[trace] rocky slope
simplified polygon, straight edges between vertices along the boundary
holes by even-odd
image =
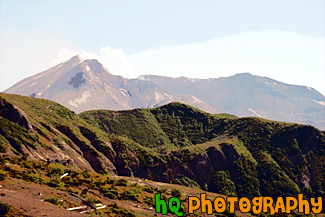
[[[138,109],[127,111],[108,111],[102,110],[85,112],[79,115],[58,104],[51,101],[41,99],[0,93],[0,151],[12,156],[18,155],[50,162],[58,162],[71,167],[92,171],[145,178],[158,181],[196,187],[223,194],[250,197],[257,195],[280,196],[295,195],[299,192],[303,192],[308,196],[323,195],[325,190],[323,169],[325,165],[325,133],[311,126],[283,123],[257,118],[239,118],[235,116],[226,114],[212,115],[184,104],[174,103],[154,109]]]
[[[150,81],[144,81],[136,79],[127,79],[113,75],[96,60],[83,60],[78,56],[74,56],[68,61],[60,64],[48,70],[25,79],[19,82],[8,89],[4,92],[52,100],[61,104],[78,113],[83,111],[97,109],[104,109],[117,110],[137,108],[149,108],[156,107],[174,101],[182,102],[212,113],[216,112],[216,110],[201,100],[191,95],[181,94],[173,95],[168,93]]]
[[[234,76],[208,79],[194,79],[183,77],[175,78],[150,75],[145,75],[137,78],[146,81],[151,81],[171,94],[190,94],[204,101],[221,112],[230,113],[242,117],[252,116],[265,118],[279,121],[294,122],[313,125],[325,131],[325,97],[321,94],[312,88],[304,86],[286,84],[266,77],[255,76],[248,73],[243,74],[238,74]]]
[[[172,184],[156,182],[149,180],[132,177],[127,177],[111,176],[85,171],[73,169],[54,163],[47,163],[29,159],[24,157],[5,157],[0,154],[0,192],[1,196],[0,201],[0,217],[23,217],[66,216],[70,217],[85,216],[131,217],[166,216],[177,216],[171,212],[165,215],[155,212],[154,196],[158,193],[165,198],[176,196],[181,199],[184,216],[212,216],[198,210],[192,215],[188,214],[188,204],[185,199],[189,196],[205,193],[210,200],[220,196],[225,197],[225,196],[188,187]],[[252,215],[241,213],[236,206],[236,216],[241,217],[247,217]],[[223,214],[227,216],[235,216],[235,214],[230,214],[227,209]],[[92,207],[100,208],[96,211],[92,210]],[[28,203],[22,198],[28,198]],[[63,174],[68,174],[61,178]]]

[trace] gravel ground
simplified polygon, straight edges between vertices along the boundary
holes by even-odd
[[[2,202],[15,206],[27,214],[37,217],[42,217],[46,216],[49,217],[53,217],[66,216],[73,217],[88,216],[84,214],[80,214],[76,212],[69,211],[63,208],[42,200],[47,197],[64,195],[64,198],[68,198],[70,202],[80,203],[78,199],[65,193],[46,186],[43,186],[32,183],[26,183],[9,178],[8,177],[6,182],[0,182],[0,202]]]

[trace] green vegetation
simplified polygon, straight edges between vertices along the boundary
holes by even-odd
[[[0,170],[0,181],[4,181],[7,176],[7,172],[6,171]]]
[[[231,179],[229,173],[229,171],[217,171],[213,176],[211,182],[211,188],[209,189],[210,191],[225,195],[234,196],[236,196],[236,187],[234,183]]]
[[[128,210],[124,209],[122,209],[118,206],[116,204],[112,204],[111,206],[110,204],[110,211],[116,215],[116,216],[125,217],[136,217],[138,216]]]
[[[6,214],[8,214],[11,210],[12,209],[10,205],[5,203],[0,202],[0,215],[2,216],[6,216]]]
[[[45,198],[44,201],[46,201],[56,205],[62,205],[63,204],[63,200],[61,198],[57,197],[48,197],[50,198]]]
[[[161,189],[142,188],[139,194],[128,190],[134,186],[126,181],[110,179],[97,180],[88,172],[76,172],[71,168],[83,168],[103,174],[114,173],[123,176],[132,176],[204,189],[223,194],[250,197],[262,195],[271,197],[295,195],[301,191],[312,197],[325,194],[325,133],[311,126],[283,123],[256,118],[240,118],[225,114],[212,115],[180,103],[173,103],[154,109],[136,109],[129,111],[90,111],[77,115],[58,104],[47,100],[0,93],[0,152],[21,156],[40,157],[52,162],[56,161],[69,167],[71,170],[52,167],[43,171],[41,176],[35,164],[26,160],[23,166],[28,172],[9,166],[3,168],[10,176],[30,182],[43,183],[59,189],[82,186],[98,190],[109,198],[116,199],[124,199],[143,202],[144,198],[136,196],[160,191]],[[20,114],[20,119],[14,119],[9,115],[14,113]],[[60,176],[67,172],[69,176],[60,180]]]
[[[119,179],[115,185],[118,186],[125,186],[126,187],[128,185],[127,180],[123,179]]]
[[[171,191],[171,195],[175,197],[180,198],[182,197],[182,193],[181,190],[177,189],[172,189]]]
[[[172,143],[177,147],[181,147],[206,142],[214,137],[213,131],[215,130],[214,128],[222,123],[217,124],[214,120],[218,120],[222,122],[226,118],[220,118],[217,115],[213,116],[186,105],[178,103],[173,103],[169,105],[161,107],[158,109],[138,109],[127,111],[121,111],[117,112],[109,111],[91,111],[82,113],[80,116],[89,123],[94,125],[109,133],[115,133],[118,135],[127,137],[140,144],[147,147],[156,147]],[[225,115],[221,115],[220,117],[225,117]]]

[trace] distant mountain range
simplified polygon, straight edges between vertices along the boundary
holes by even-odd
[[[138,79],[150,81],[161,87],[171,94],[190,94],[204,101],[213,107],[218,109],[219,112],[234,114],[242,117],[247,116],[254,116],[281,121],[292,122],[314,125],[321,129],[325,130],[325,97],[314,89],[310,87],[286,84],[266,77],[255,76],[248,73],[244,73],[228,77],[205,79],[193,79],[184,77],[176,78],[148,75],[138,77]]]
[[[215,113],[216,110],[201,100],[191,95],[177,94],[171,95],[150,81],[145,81],[137,79],[127,79],[113,75],[95,59],[87,60],[83,60],[78,56],[74,56],[68,61],[60,64],[48,70],[22,80],[5,91],[7,93],[11,93],[47,99],[55,101],[78,113],[88,110],[99,109],[122,110],[137,108],[148,108],[157,107],[175,101],[182,102],[193,106],[208,112]]]
[[[20,81],[4,92],[34,97],[49,99],[59,103],[78,113],[88,110],[98,109],[121,110],[136,108],[154,108],[175,101],[181,102],[211,113],[228,113],[243,117],[252,116],[280,121],[293,122],[312,125],[325,130],[325,97],[311,87],[286,84],[269,78],[256,76],[247,73],[239,74],[229,77],[205,79],[195,79],[184,77],[177,78],[148,75],[143,75],[135,79],[127,79],[113,75],[96,60],[82,60],[78,55],[68,61],[60,64],[48,70]]]

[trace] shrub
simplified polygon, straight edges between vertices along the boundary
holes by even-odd
[[[6,159],[5,158],[3,155],[0,155],[0,164],[5,164]]]
[[[143,190],[149,193],[153,193],[156,192],[154,191],[158,189],[156,188],[151,187],[153,186],[146,186],[142,188],[144,189]]]
[[[127,191],[129,194],[140,194],[141,193],[141,189],[137,188],[132,188]]]
[[[144,198],[144,202],[150,206],[150,207],[154,207],[155,204],[154,199],[153,197],[147,196]]]
[[[4,216],[9,212],[11,211],[12,207],[8,204],[0,202],[0,216]]]
[[[28,173],[25,177],[24,180],[36,183],[39,183],[39,179],[33,174],[32,173]]]
[[[236,187],[234,183],[231,179],[229,173],[228,173],[224,171],[217,171],[213,176],[211,182],[210,190],[213,192],[225,195],[232,196],[236,196]]]
[[[175,197],[180,198],[182,197],[182,192],[178,189],[175,188],[171,190],[171,195]]]
[[[92,204],[99,203],[103,203],[98,199],[90,197],[86,197],[85,199],[88,203]]]
[[[0,140],[0,153],[6,153],[7,151],[7,147],[3,144],[2,144]]]
[[[100,191],[105,194],[103,195],[108,198],[113,199],[117,198],[119,195],[119,193],[116,188],[109,188],[111,189],[107,188],[101,188]]]
[[[171,181],[175,184],[186,186],[193,188],[200,189],[200,185],[198,183],[191,179],[187,177],[183,176],[180,178],[176,178],[175,180]]]
[[[51,177],[54,176],[60,176],[64,174],[64,170],[62,168],[58,167],[55,167],[51,169],[50,175]]]
[[[127,180],[125,179],[119,179],[116,183],[115,185],[118,186],[125,186],[125,188],[128,184]]]
[[[159,189],[158,188],[157,192],[162,194],[163,193],[167,193],[167,188],[165,187],[163,187]]]
[[[140,202],[139,195],[135,194],[131,194],[126,192],[123,192],[120,196],[119,198],[123,200],[131,200],[133,201]]]
[[[116,216],[123,217],[137,217],[137,215],[136,215],[130,211],[123,209],[119,207],[117,206],[119,205],[113,204],[110,205],[110,210],[111,212],[116,214]]]
[[[4,181],[7,176],[7,172],[6,171],[0,170],[0,181]]]
[[[107,176],[106,183],[107,184],[114,184],[115,182],[115,180],[111,179],[108,177]]]
[[[86,189],[83,189],[81,193],[81,195],[85,195],[86,196],[88,191],[87,187]]]
[[[90,172],[86,170],[81,173],[81,174],[83,177],[84,178],[90,178],[91,176]]]
[[[51,187],[61,187],[62,186],[62,182],[61,181],[59,177],[59,179],[55,178],[51,178],[49,182],[46,184],[49,185]]]
[[[116,195],[111,192],[107,192],[103,195],[106,197],[110,199],[114,199],[117,198],[117,195]]]
[[[140,198],[139,195],[141,192],[141,190],[136,188],[132,188],[127,191],[122,193],[119,198],[123,200],[132,200],[138,202],[140,202]]]
[[[62,205],[63,204],[63,200],[61,198],[57,197],[48,197],[50,198],[45,198],[44,201],[46,201],[56,205]]]
[[[63,149],[63,146],[57,138],[54,138],[53,140],[56,146],[57,146],[61,149]]]
[[[59,187],[63,185],[63,183],[61,181],[60,176],[63,175],[64,171],[63,169],[59,167],[54,167],[56,168],[52,168],[50,174],[51,178],[49,182],[47,184],[52,187]]]

